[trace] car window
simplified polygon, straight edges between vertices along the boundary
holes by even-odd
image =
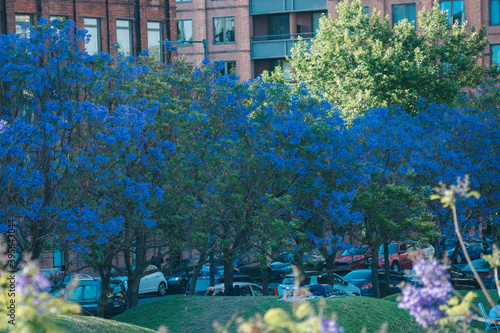
[[[344,278],[345,280],[354,279],[362,279],[371,278],[371,271],[367,270],[363,270],[365,271],[353,271],[347,274]]]
[[[282,284],[285,284],[290,285],[294,284],[294,282],[295,278],[293,277],[285,277],[283,280]]]
[[[83,296],[83,300],[93,300],[97,298],[97,286],[85,286]]]
[[[240,287],[240,296],[252,296],[251,291],[249,286],[244,286]]]
[[[254,292],[254,296],[262,296],[264,295],[263,291],[260,287],[256,286],[252,286],[253,292]]]
[[[78,302],[82,300],[83,292],[83,286],[79,286],[75,288],[72,288],[69,290],[67,300],[70,301],[74,302]]]
[[[124,295],[124,291],[121,284],[116,283],[112,283],[109,288],[108,295],[108,297],[113,295],[122,296]]]
[[[248,264],[249,260],[249,259],[248,255],[243,255],[240,260],[240,263],[243,264]]]
[[[393,243],[388,245],[389,253],[389,254],[393,254],[397,253],[399,246],[399,244],[395,244]],[[379,252],[379,254],[384,254],[384,246],[381,246]]]
[[[317,282],[315,283],[320,284],[326,284],[328,279],[328,275],[320,275],[322,276],[317,276]]]
[[[147,268],[146,266],[145,272],[149,272],[155,270],[156,268],[152,266],[148,266]]]
[[[367,246],[363,246],[361,247],[355,247],[345,250],[342,254],[342,256],[350,256],[359,255],[363,255],[367,252],[368,248]]]
[[[334,276],[333,279],[333,284],[336,285],[343,285],[343,281],[338,277]]]

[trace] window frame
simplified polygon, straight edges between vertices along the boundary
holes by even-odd
[[[237,61],[235,60],[222,60],[221,62],[223,63],[224,67],[223,71],[221,71],[220,75],[228,75],[232,74],[236,75],[237,67]],[[230,66],[228,65],[233,64],[234,64],[235,71],[236,72],[232,73],[229,71]]]
[[[213,25],[213,38],[214,44],[220,45],[221,44],[235,44],[236,42],[236,23],[235,16],[224,16],[220,17],[213,17],[212,21]],[[222,29],[223,27],[223,34],[224,42],[220,42],[216,41],[215,21],[217,20],[223,20]],[[234,36],[234,40],[232,41],[225,41],[226,40],[226,35],[228,31],[226,29],[226,20],[228,19],[232,19],[233,23]]]
[[[500,43],[493,43],[495,44],[490,44],[490,54],[491,52],[490,59],[490,66],[497,64],[499,67],[500,65]],[[494,48],[498,48],[498,56],[499,60],[498,63],[494,63]]]
[[[399,6],[404,7],[404,18],[402,19],[407,19],[411,24],[412,21],[416,30],[417,26],[417,9],[416,2],[410,2],[406,3],[391,4],[392,16],[392,28],[393,28],[400,22],[395,22],[394,13],[394,7]],[[409,6],[413,6],[414,8],[415,20],[409,21],[411,20],[408,20],[408,8]]]
[[[162,46],[163,45],[159,42],[164,39],[163,38],[163,22],[159,21],[147,21],[146,23],[146,27],[148,39],[147,44],[148,42],[148,54],[150,46],[149,41],[149,32],[151,31],[160,33],[159,34],[159,40],[157,44],[158,44],[160,51],[159,50],[160,57],[159,62],[162,63],[164,62],[164,54]],[[149,25],[151,23],[156,23],[160,26],[157,28],[150,28]]]
[[[191,37],[192,41],[194,39],[193,26],[193,20],[191,19],[179,19],[181,20],[176,20],[177,34],[177,40],[187,40],[184,38],[179,39],[179,31],[180,33],[179,24],[180,22],[184,22],[189,21],[191,24]],[[184,42],[186,43],[180,43],[176,45],[183,47],[188,46],[193,46],[193,43],[189,42]]]
[[[129,46],[129,54],[124,53],[126,52],[121,52],[125,57],[129,56],[133,56],[133,33],[132,35],[133,25],[132,20],[124,19],[117,19],[115,20],[116,32],[116,41],[119,46],[118,39],[118,31],[121,30],[128,30]],[[128,28],[122,27],[117,24],[120,22],[127,22],[128,24]],[[119,52],[119,51],[122,47],[120,45],[120,48],[116,50]]]
[[[459,24],[459,26],[462,26],[464,23],[466,19],[465,16],[465,1],[463,0],[443,0],[445,1],[440,1],[440,8],[443,12],[442,6],[442,3],[449,2],[451,5],[451,11],[452,12],[448,13],[448,22],[449,26],[452,26],[453,25],[455,21],[453,21],[454,4],[458,2],[461,2],[463,5],[462,15],[461,20]]]
[[[491,26],[495,26],[500,25],[500,0],[489,0],[489,8],[488,6],[489,14],[489,25]],[[492,12],[493,14],[492,7],[492,2],[497,2],[498,4],[498,12],[497,14],[498,18],[498,22],[496,23],[492,23]]]
[[[95,28],[97,31],[97,33],[95,37],[97,38],[97,53],[92,54],[92,55],[101,53],[102,49],[101,40],[101,29],[100,18],[90,17],[84,17],[84,29],[85,29],[89,32],[88,28],[87,27]],[[90,24],[85,24],[85,20],[94,20],[96,21],[96,25]],[[92,36],[91,39],[93,38]]]
[[[34,14],[26,13],[15,13],[15,22],[16,34],[26,38],[29,38],[29,33],[34,23]],[[26,16],[29,20],[29,23],[28,23],[24,21],[19,21],[18,18],[22,16]],[[28,25],[29,27],[24,33],[22,30],[22,25]],[[18,32],[18,22],[19,24],[19,29],[22,31]]]

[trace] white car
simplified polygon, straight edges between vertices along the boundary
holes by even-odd
[[[233,295],[238,296],[264,296],[262,288],[258,285],[254,283],[244,282],[234,282],[233,285]],[[215,290],[224,290],[224,283],[219,283],[214,286]],[[207,289],[207,296],[211,296],[211,294]]]
[[[150,272],[157,270],[157,267],[153,265],[149,265],[145,270],[146,275],[141,278],[139,284],[139,294],[156,293],[160,296],[164,296],[166,294],[168,286],[167,282],[162,272],[158,271],[148,274],[148,270]],[[128,289],[128,285],[127,282],[128,278],[126,272],[126,267],[119,267],[119,271],[115,270],[111,272],[112,279],[118,279],[124,281],[125,288]],[[135,269],[135,266],[132,268]]]
[[[357,295],[361,295],[360,288],[351,283],[347,282],[340,276],[334,273],[330,273],[333,275],[333,288],[340,291],[350,294]],[[287,274],[284,278],[281,284],[277,287],[278,295],[282,297],[284,292],[292,293],[293,291],[297,290],[297,285],[295,285],[296,274]],[[319,275],[314,275],[308,276],[308,280],[306,285],[321,284],[326,284],[328,274],[326,273]]]

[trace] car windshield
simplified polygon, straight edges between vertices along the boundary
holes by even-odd
[[[363,271],[357,270],[359,271],[353,271],[344,276],[344,280],[349,281],[347,280],[356,279],[363,279],[370,278],[371,276],[371,271],[369,270],[361,270]]]
[[[361,246],[359,247],[355,247],[345,250],[342,254],[342,256],[350,256],[359,255],[363,255],[367,252],[368,248],[367,246]]]
[[[389,254],[393,254],[397,253],[399,244],[388,244]],[[380,248],[379,254],[384,254],[384,248],[382,245]]]
[[[490,269],[490,265],[489,265],[488,261],[482,260],[473,260],[472,263],[473,267],[477,269]],[[464,270],[471,270],[470,265],[471,264],[467,264],[463,269]]]

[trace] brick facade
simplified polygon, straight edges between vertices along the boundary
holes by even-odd
[[[175,5],[175,0],[0,0],[0,33],[16,32],[15,14],[30,14],[35,25],[40,17],[63,16],[74,21],[79,29],[84,29],[84,18],[98,18],[100,23],[100,45],[101,51],[114,55],[116,51],[113,47],[117,40],[116,20],[129,20],[132,24],[132,54],[136,56],[143,50],[148,50],[147,31],[147,21],[162,22],[162,36],[163,40],[175,39],[177,34],[176,30]],[[164,59],[168,56],[164,53]]]

